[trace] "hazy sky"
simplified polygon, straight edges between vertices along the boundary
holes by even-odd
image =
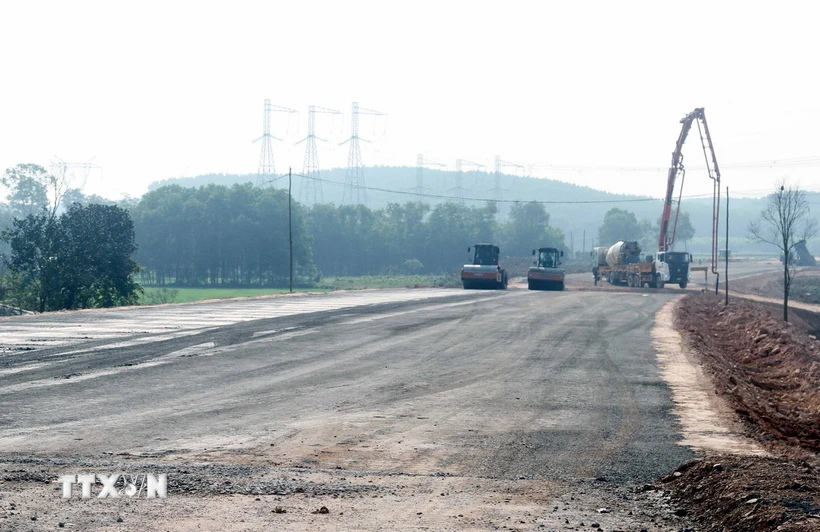
[[[86,191],[113,197],[142,194],[151,180],[213,172],[256,173],[259,155],[263,99],[302,111],[295,120],[275,113],[273,131],[290,142],[274,144],[276,171],[301,171],[305,146],[291,146],[306,130],[308,104],[344,110],[344,130],[320,120],[318,133],[341,139],[348,133],[351,102],[387,113],[386,124],[362,118],[361,137],[379,139],[375,146],[363,145],[364,164],[415,166],[417,152],[452,166],[458,157],[491,165],[495,155],[533,168],[533,174],[617,192],[663,196],[666,171],[683,116],[696,107],[705,106],[725,184],[735,191],[766,191],[783,176],[820,191],[820,88],[818,66],[820,8],[810,2],[439,2],[401,2],[3,2],[0,6],[0,170],[25,161],[46,165],[54,155],[74,163],[94,158],[105,172],[92,174]],[[347,147],[319,145],[322,168],[345,166]],[[710,191],[704,170],[689,171],[685,195]],[[732,164],[813,157],[809,164],[738,168]],[[703,164],[695,137],[684,152],[690,167]],[[597,171],[588,167],[630,167],[626,172]],[[576,167],[561,171],[548,165]]]

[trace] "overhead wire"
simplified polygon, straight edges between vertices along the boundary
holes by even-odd
[[[366,190],[409,196],[458,201],[490,202],[515,204],[522,203],[559,204],[601,204],[614,203],[661,202],[663,198],[631,198],[596,200],[536,200],[504,199],[459,197],[447,195],[408,191],[394,190],[370,186],[359,187]],[[345,186],[345,183],[299,174],[293,174],[294,177],[301,177],[309,179],[313,179],[330,185]],[[690,199],[711,197],[711,194],[702,194],[698,195],[683,196],[683,199]]]
[[[371,186],[360,186],[365,190],[380,192],[397,195],[464,202],[468,201],[475,202],[490,202],[510,204],[531,203],[561,205],[586,204],[634,203],[662,201],[664,199],[651,197],[637,198],[616,198],[597,200],[542,200],[498,199],[479,197],[460,197],[443,194],[438,194],[401,190],[396,190]],[[316,181],[330,185],[341,186],[346,186],[345,183],[297,173],[293,173],[292,176]],[[772,192],[772,189],[758,189],[754,190],[741,190],[734,192],[735,195],[752,194],[763,194]],[[680,199],[703,199],[712,197],[711,193],[684,195]],[[289,175],[284,174],[267,181],[261,184],[270,184],[285,178]],[[820,165],[820,158],[816,159]],[[687,167],[691,169],[695,167]]]

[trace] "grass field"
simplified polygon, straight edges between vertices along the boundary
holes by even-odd
[[[448,276],[410,275],[396,275],[392,276],[370,276],[348,277],[331,277],[323,278],[321,282],[317,283],[317,287],[334,290],[378,288],[408,288],[431,287],[460,287],[461,283],[458,277],[454,275]]]
[[[165,303],[180,303],[223,298],[246,297],[273,294],[287,293],[289,289],[272,288],[168,288],[146,287],[139,304],[147,305]],[[294,292],[326,292],[330,289],[322,288],[294,288]]]
[[[314,287],[308,288],[294,288],[294,292],[326,292],[336,290],[354,290],[363,289],[461,286],[459,278],[452,276],[396,275],[398,276],[370,276],[325,278]],[[288,293],[288,288],[197,288],[175,287],[144,287],[144,293],[141,298],[140,304],[147,305],[169,303],[180,303],[223,298],[246,297],[273,294]]]

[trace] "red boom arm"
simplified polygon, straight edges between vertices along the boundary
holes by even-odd
[[[683,177],[685,173],[683,162],[682,148],[692,126],[693,122],[697,122],[709,176],[714,185],[713,198],[712,271],[717,275],[717,247],[719,212],[720,186],[720,174],[705,115],[704,108],[697,108],[680,120],[682,127],[672,157],[672,161],[668,174],[667,188],[661,220],[661,228],[659,238],[659,252],[666,252],[673,245],[678,217],[677,213],[670,231],[671,212],[675,183],[679,174]],[[680,201],[678,201],[678,212],[680,207]]]

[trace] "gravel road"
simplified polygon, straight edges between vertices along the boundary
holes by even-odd
[[[278,525],[291,529],[384,529],[426,527],[433,529],[582,527],[667,529],[678,521],[659,496],[635,490],[695,455],[681,444],[669,391],[658,370],[650,331],[655,314],[677,291],[616,292],[572,289],[564,292],[425,290],[396,290],[244,300],[0,319],[0,402],[0,464],[5,476],[0,483],[0,529],[54,529],[60,522],[84,529],[134,530],[149,522],[173,529],[251,530]],[[59,474],[125,470],[169,473],[169,498],[162,501],[61,499],[56,479]],[[332,508],[333,519],[313,512],[321,506]]]

